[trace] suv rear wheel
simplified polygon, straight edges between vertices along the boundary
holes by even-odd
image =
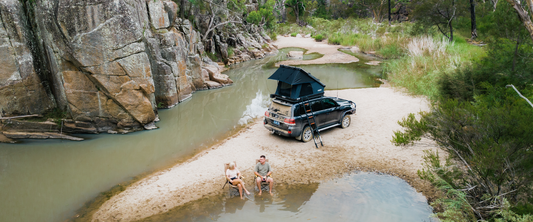
[[[346,115],[342,118],[341,122],[341,126],[342,128],[346,128],[349,127],[350,123],[351,123],[351,119],[349,115]]]
[[[300,137],[302,142],[309,142],[313,137],[313,135],[312,130],[310,126],[305,126]]]

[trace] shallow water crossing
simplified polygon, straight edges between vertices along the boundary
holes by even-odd
[[[176,208],[164,214],[145,219],[144,221],[193,221],[197,222],[212,221],[277,221],[281,222],[288,221],[393,221],[407,221],[412,222],[433,220],[430,216],[432,212],[426,201],[425,197],[418,193],[403,180],[393,176],[362,172],[352,174],[341,178],[317,184],[285,186],[277,185],[273,197],[265,193],[260,196],[252,194],[249,198],[242,200],[238,197],[233,197],[229,195],[222,195],[215,197],[198,200]]]

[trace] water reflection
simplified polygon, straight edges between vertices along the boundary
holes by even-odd
[[[277,185],[274,196],[265,195],[261,196],[255,195],[253,201],[224,195],[198,200],[176,208],[164,214],[151,217],[143,221],[192,221],[196,222],[211,221],[276,221],[280,222],[289,221],[408,221],[431,221],[430,215],[433,211],[428,205],[424,197],[399,178],[387,175],[379,175],[371,173],[356,173],[339,179],[319,184],[285,186]]]

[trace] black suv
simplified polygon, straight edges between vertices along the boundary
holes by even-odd
[[[356,113],[356,104],[351,101],[333,97],[318,97],[320,98],[311,99],[304,102],[292,103],[286,102],[277,98],[273,100],[271,105],[265,113],[264,126],[273,133],[289,137],[293,137],[304,142],[308,142],[313,138],[312,134],[312,130],[308,123],[308,116],[314,115],[319,131],[324,130],[338,126],[345,128],[349,126],[351,120],[349,115]],[[303,105],[310,102],[312,113],[307,113]]]

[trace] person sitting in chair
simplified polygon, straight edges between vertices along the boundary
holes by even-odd
[[[272,173],[271,168],[264,155],[261,155],[259,161],[260,162],[256,164],[255,168],[254,173],[256,176],[256,180],[257,186],[259,190],[259,195],[261,195],[262,194],[261,183],[265,182],[269,183],[269,192],[271,196],[272,194],[273,180],[270,176]]]
[[[235,167],[235,163],[233,162],[232,161],[229,165],[229,167],[226,171],[226,177],[229,183],[234,186],[237,186],[239,191],[240,197],[242,199],[243,199],[243,195],[242,190],[243,190],[243,188],[247,195],[251,194],[249,193],[244,185],[244,182],[239,178],[241,178],[241,174],[239,170]]]

